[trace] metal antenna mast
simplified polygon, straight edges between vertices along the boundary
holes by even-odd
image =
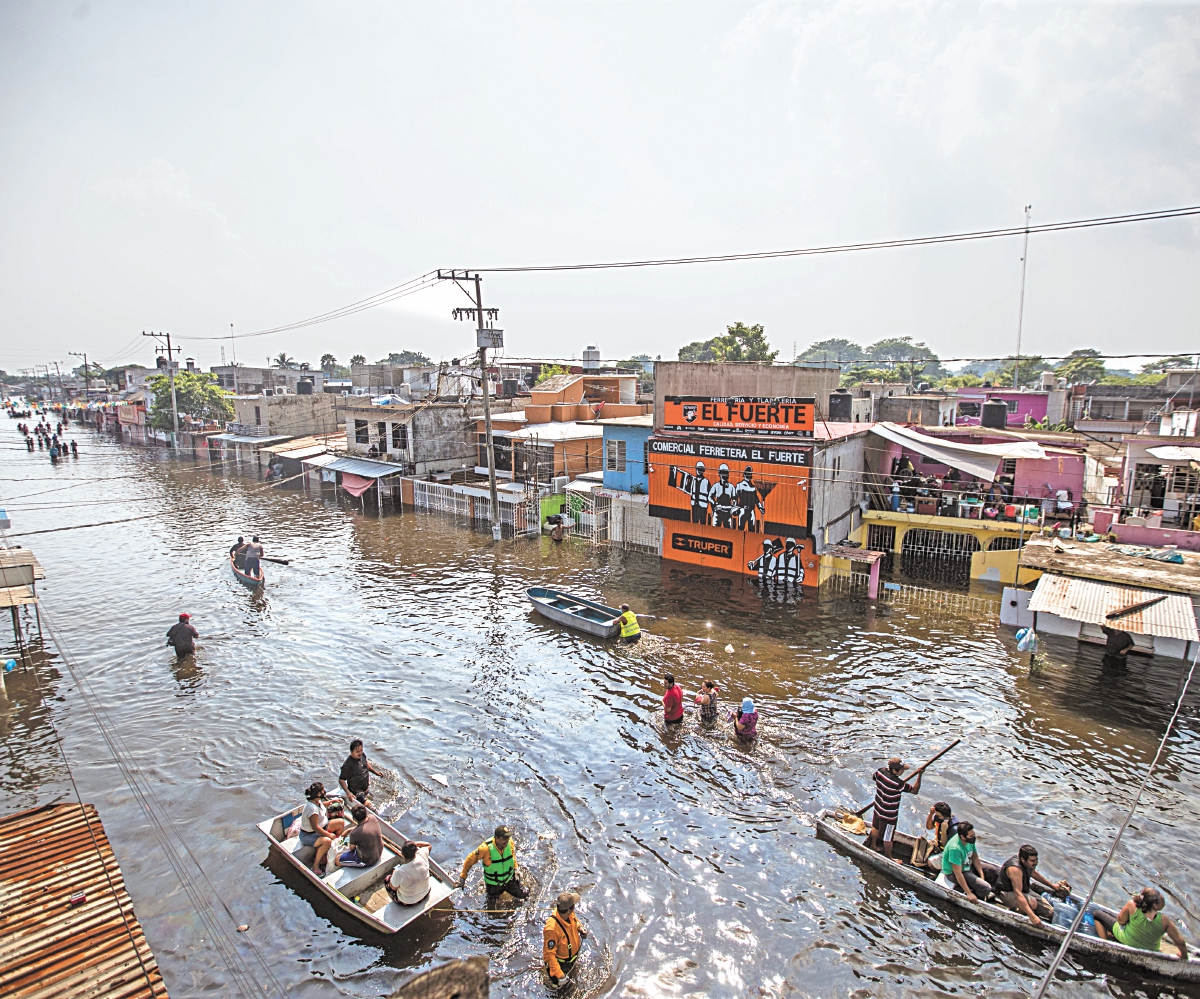
[[[1019,388],[1019,371],[1021,352],[1021,341],[1022,337],[1027,259],[1031,205],[1025,205],[1025,221],[1022,259],[1022,269],[1018,325],[1016,352],[1014,367],[1014,389]]]

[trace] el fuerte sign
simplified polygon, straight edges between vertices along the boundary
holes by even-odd
[[[762,437],[781,436],[813,438],[815,422],[815,398],[802,398],[666,396],[661,430],[724,434],[738,434]]]

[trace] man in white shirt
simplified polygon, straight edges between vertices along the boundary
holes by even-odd
[[[394,868],[388,880],[388,884],[391,889],[396,902],[403,905],[413,905],[421,903],[430,892],[429,857],[431,843],[418,841],[407,841],[401,850],[402,863]]]

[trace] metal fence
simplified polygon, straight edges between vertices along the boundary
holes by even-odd
[[[880,585],[879,598],[883,602],[906,606],[917,607],[976,618],[999,617],[1001,602],[999,598],[974,596],[883,580]],[[854,572],[835,568],[822,571],[822,592],[865,592],[868,585],[868,574],[864,572]]]
[[[452,518],[457,522],[465,522],[477,527],[487,529],[492,522],[490,498],[463,491],[448,484],[414,480],[414,509]],[[537,534],[540,529],[539,492],[532,487],[517,493],[506,491],[498,494],[498,521],[513,534]]]

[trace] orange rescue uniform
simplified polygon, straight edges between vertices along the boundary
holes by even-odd
[[[554,978],[564,977],[570,970],[579,954],[581,945],[581,937],[580,926],[574,911],[565,916],[556,909],[547,920],[543,931],[544,941],[544,959],[549,975]]]

